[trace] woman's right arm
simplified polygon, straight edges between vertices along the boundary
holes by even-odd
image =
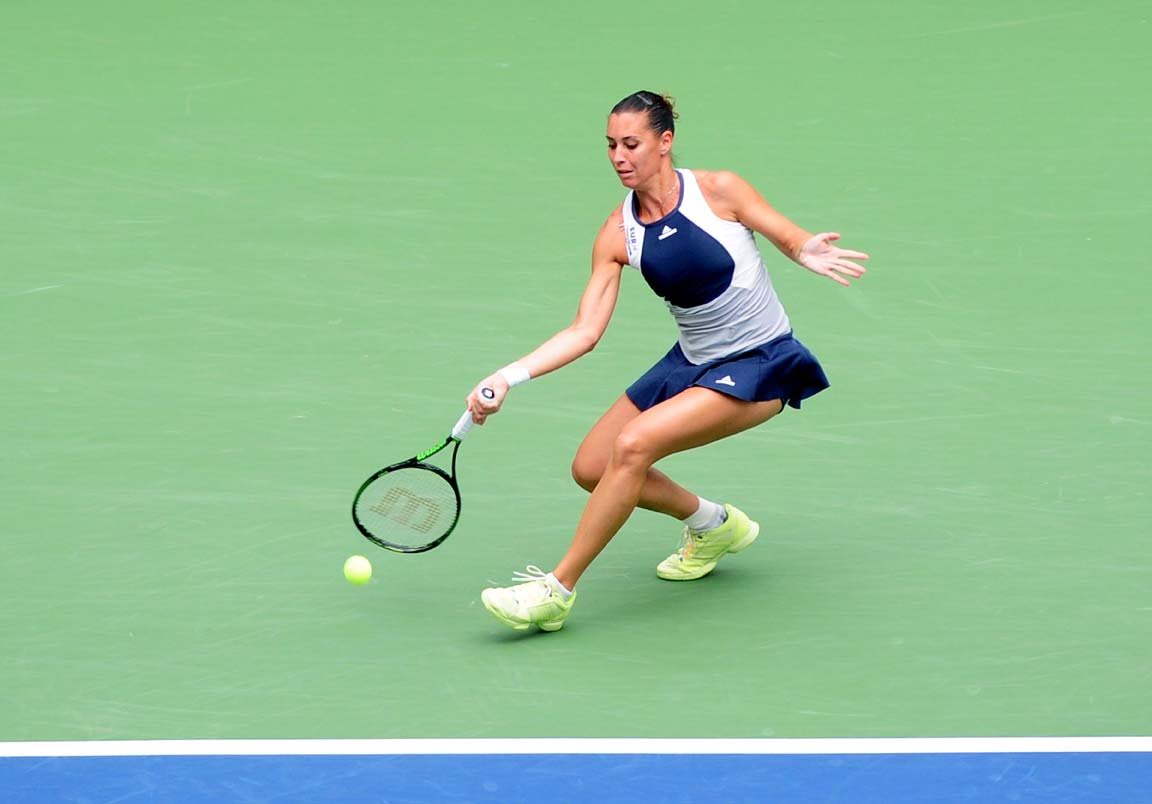
[[[509,389],[508,374],[535,378],[559,369],[593,350],[607,328],[618,298],[622,268],[627,259],[622,230],[622,216],[618,208],[603,225],[594,242],[591,275],[582,295],[575,318],[569,326],[558,332],[527,355],[481,381],[466,399],[476,423],[483,424],[485,418],[499,410]],[[479,394],[479,388],[490,387],[496,394],[490,401]]]

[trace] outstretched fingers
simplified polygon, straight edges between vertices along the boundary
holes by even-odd
[[[842,249],[832,244],[842,236],[837,232],[822,232],[811,237],[805,244],[797,261],[814,272],[828,277],[845,286],[850,284],[846,276],[857,280],[866,273],[866,268],[853,260],[867,260],[870,256],[864,252]]]
[[[831,279],[842,285],[847,286],[850,284],[848,280],[838,274],[837,271],[842,269],[834,264],[829,264],[824,266],[816,272]]]
[[[852,261],[844,259],[836,259],[833,264],[835,268],[849,275],[857,278],[866,273],[866,268]]]
[[[813,236],[806,245],[806,250],[818,250],[821,248],[833,248],[832,244],[840,238],[840,234],[835,232],[822,232]]]

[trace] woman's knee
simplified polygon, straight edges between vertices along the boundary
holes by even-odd
[[[573,479],[580,487],[589,492],[594,490],[602,477],[605,467],[604,462],[581,453],[577,454],[573,461],[571,471]]]
[[[613,445],[612,460],[616,467],[640,469],[646,470],[654,464],[658,457],[654,440],[642,428],[629,426],[624,428],[617,436]]]

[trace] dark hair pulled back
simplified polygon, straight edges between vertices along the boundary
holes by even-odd
[[[674,104],[674,99],[666,95],[644,90],[629,95],[617,103],[611,110],[611,114],[634,112],[640,112],[646,114],[651,129],[659,136],[665,131],[675,132],[675,121],[678,117]]]

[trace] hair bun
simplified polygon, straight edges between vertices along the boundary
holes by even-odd
[[[633,93],[620,101],[612,109],[612,114],[631,112],[642,112],[647,115],[652,129],[659,134],[665,131],[675,131],[675,121],[679,116],[675,108],[675,100],[670,95],[643,90]]]

